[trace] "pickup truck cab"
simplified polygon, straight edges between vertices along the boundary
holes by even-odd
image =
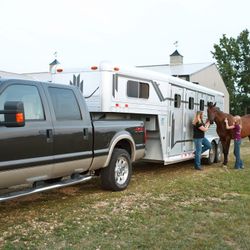
[[[77,87],[32,81],[9,79],[0,79],[0,191],[4,190],[4,194],[0,194],[0,201],[59,187],[66,186],[86,181],[99,174],[101,178],[101,183],[104,188],[117,191],[125,189],[129,183],[132,171],[131,162],[143,158],[145,151],[145,136],[144,125],[142,121],[102,120],[93,121],[86,105],[85,100]],[[21,191],[15,188],[20,186],[28,187]]]

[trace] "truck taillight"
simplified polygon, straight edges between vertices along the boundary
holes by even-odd
[[[63,69],[59,68],[57,69],[57,73],[59,73],[63,72]]]
[[[140,133],[144,133],[144,143],[145,143],[147,139],[147,135],[145,127],[136,127],[135,130],[135,132]]]
[[[91,70],[97,70],[99,68],[97,66],[93,66],[92,65]]]
[[[144,132],[144,127],[136,127],[135,130],[137,132]]]

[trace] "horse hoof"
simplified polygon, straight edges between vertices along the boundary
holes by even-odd
[[[222,165],[223,170],[228,171],[229,171],[227,165],[222,164],[224,165]]]

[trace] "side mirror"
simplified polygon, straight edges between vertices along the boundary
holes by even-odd
[[[25,122],[24,107],[23,102],[19,101],[6,101],[4,105],[4,110],[2,111],[0,111],[0,114],[4,114],[4,122],[1,122],[1,125],[3,125],[7,127],[21,127],[25,126]]]

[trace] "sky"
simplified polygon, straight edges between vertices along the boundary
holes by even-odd
[[[78,67],[89,65],[97,65],[102,61],[110,61],[119,65],[127,65],[131,66],[140,65],[169,64],[169,55],[173,53],[176,48],[183,57],[184,63],[216,62],[212,57],[213,45],[218,43],[223,34],[229,37],[236,37],[245,29],[250,30],[250,18],[249,14],[250,0],[109,0],[0,0],[0,71],[6,71],[19,73],[36,72],[44,72],[49,70],[49,64],[56,58],[65,67]]]

